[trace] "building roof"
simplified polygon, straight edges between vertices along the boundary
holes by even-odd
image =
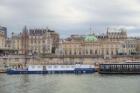
[[[86,42],[95,42],[97,39],[95,35],[86,35],[84,39]]]

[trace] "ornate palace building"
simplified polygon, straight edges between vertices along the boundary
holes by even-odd
[[[137,53],[139,53],[140,55],[140,38],[136,38],[136,49]]]
[[[127,31],[124,29],[112,29],[108,28],[106,32],[107,33],[105,33],[98,35],[94,33],[93,34],[83,35],[72,35],[69,37],[65,39],[60,39],[59,41],[59,34],[54,31],[47,28],[38,28],[28,29],[25,25],[22,32],[18,34],[12,33],[12,35],[10,38],[6,38],[5,33],[6,32],[0,31],[0,48],[3,48],[12,50],[16,51],[17,54],[26,54],[30,55],[37,54],[52,55],[52,54],[56,56],[65,56],[69,57],[70,56],[74,57],[78,56],[79,57],[98,57],[100,56],[104,58],[111,58],[112,56],[121,55],[131,55],[136,54],[140,52],[140,39],[138,38],[132,37],[128,37],[127,35]]]
[[[2,26],[0,26],[0,56],[3,56],[7,54],[14,53],[15,52],[14,47],[10,47],[13,46],[10,44],[12,44],[15,42],[12,43],[11,41],[12,39],[11,38],[7,38],[7,28]],[[16,50],[16,52],[17,52],[17,51]]]
[[[22,46],[22,50],[23,50],[22,52],[24,55],[25,51],[28,51],[28,54],[48,54],[55,53],[55,50],[57,46],[57,44],[59,41],[59,37],[58,33],[57,33],[54,31],[47,28],[45,29],[39,29],[37,28],[33,29],[29,29],[29,31],[26,27],[23,29],[22,36],[21,40],[23,45]]]
[[[66,40],[61,40],[60,44],[59,42],[59,47],[56,52],[58,54],[56,55],[73,56],[87,56],[94,57],[101,56],[105,58],[111,58],[112,56],[119,55],[131,55],[131,54],[136,52],[137,42],[136,44],[136,39],[132,38],[130,38],[127,36],[127,32],[123,29],[119,29],[114,31],[113,29],[108,29],[106,33],[106,34],[97,35],[93,34],[85,35],[72,35],[71,37],[64,39]]]
[[[0,26],[0,49],[4,49],[5,47],[5,43],[6,45],[5,41],[6,43],[7,33],[7,28],[2,26]]]
[[[6,40],[5,35],[3,31],[0,31],[0,47],[1,49],[5,48],[5,38]]]
[[[7,38],[7,28],[3,26],[0,26],[0,32],[3,32],[4,33],[4,37]]]
[[[13,33],[12,31],[11,36],[12,37],[7,38],[5,37],[5,33],[4,31],[0,31],[0,55],[1,53],[14,54],[22,54],[20,55],[25,54],[29,55],[38,54],[55,54],[55,51],[58,46],[59,38],[59,34],[54,31],[47,28],[39,28],[29,29],[25,26],[23,29],[23,31],[18,34],[17,33]]]

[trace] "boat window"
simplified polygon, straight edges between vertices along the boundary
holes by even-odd
[[[61,67],[62,68],[64,68],[63,64]]]
[[[66,68],[69,68],[69,65],[67,65]]]
[[[55,65],[54,68],[57,68],[57,65]]]
[[[38,68],[41,68],[41,66],[38,66]]]
[[[71,66],[73,68],[76,66]]]
[[[48,66],[48,68],[52,68],[52,66]]]
[[[30,66],[33,68],[35,68],[35,66]]]

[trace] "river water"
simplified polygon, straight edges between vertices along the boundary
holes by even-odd
[[[101,75],[97,73],[93,73],[95,74],[82,75],[68,74],[58,74],[40,75],[14,75],[0,74],[0,93],[140,93],[140,75]]]

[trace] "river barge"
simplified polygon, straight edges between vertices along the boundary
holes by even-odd
[[[7,69],[6,73],[9,74],[43,74],[58,73],[73,73],[77,74],[88,73],[92,73],[96,72],[95,66],[93,65],[78,64],[74,64],[76,65],[29,65],[25,68],[13,68]]]

